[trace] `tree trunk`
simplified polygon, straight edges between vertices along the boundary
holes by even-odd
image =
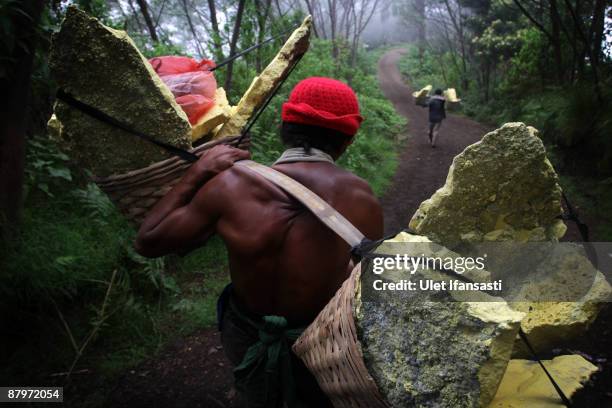
[[[153,21],[149,13],[147,4],[145,0],[136,0],[141,10],[144,19],[148,29],[152,41],[157,42],[159,41],[155,28]]]
[[[328,0],[329,15],[330,21],[330,29],[332,45],[332,55],[333,59],[337,62],[339,52],[336,39],[337,9],[336,4],[337,6],[337,0]]]
[[[235,54],[241,26],[243,13],[246,0],[239,0],[238,7],[234,27],[230,47],[229,57]],[[232,79],[233,69],[233,61],[228,64],[226,70],[226,75],[225,88],[226,92],[229,96],[231,92]]]
[[[597,70],[602,57],[602,47],[604,32],[604,26],[606,4],[606,0],[596,0],[594,5],[593,18],[590,37],[592,45],[592,53],[593,59],[591,62],[595,70]]]
[[[318,30],[317,18],[317,14],[315,13],[315,9],[312,3],[312,0],[311,1],[307,0],[305,0],[305,3],[307,7],[308,13],[312,16],[313,20],[313,27],[312,25],[313,32],[315,37],[320,38],[322,38],[321,37]],[[276,3],[280,15],[280,7],[278,6],[278,2]]]
[[[182,3],[186,18],[192,34],[193,35],[200,58],[204,58],[204,53],[202,48],[196,31],[192,21],[187,3],[187,0],[182,0]]]
[[[560,17],[557,5],[556,0],[549,0],[551,23],[552,28],[551,31],[551,39],[553,50],[554,57],[555,61],[555,71],[557,82],[557,84],[562,85],[564,76],[563,61],[561,45],[560,32]]]
[[[144,28],[138,16],[138,13],[134,5],[132,0],[128,0],[128,4],[138,27],[138,31],[140,32],[144,31]],[[116,2],[119,4],[119,1]]]
[[[10,18],[14,31],[15,44],[21,44],[14,47],[7,59],[14,62],[7,64],[6,76],[0,80],[0,85],[3,90],[2,106],[0,117],[0,233],[5,237],[15,230],[18,225],[22,202],[24,174],[24,163],[28,108],[31,90],[30,86],[33,62],[37,44],[37,29],[45,3],[43,0],[15,3],[24,14],[15,12]]]
[[[594,59],[592,45],[589,41],[588,34],[584,30],[582,24],[581,17],[572,6],[571,2],[569,0],[565,0],[565,4],[570,12],[573,22],[583,44],[584,55],[588,57],[591,63],[593,82],[594,88],[597,98],[600,103],[603,103],[604,99],[601,90],[598,71],[597,64],[593,64]]]
[[[417,21],[418,39],[419,67],[422,67],[424,56],[424,51],[426,36],[426,27],[425,23],[426,19],[425,12],[425,0],[415,0],[414,6],[415,8]]]
[[[209,11],[210,15],[210,19],[212,27],[213,35],[214,54],[217,61],[223,61],[223,55],[221,37],[217,18],[216,11],[216,7],[215,0],[208,0]]]
[[[255,0],[255,7],[257,15],[258,26],[258,30],[257,43],[260,43],[264,41],[266,31],[266,24],[269,14],[271,7],[271,0],[266,0],[265,4],[263,8],[260,0]],[[262,47],[258,47],[256,51],[256,68],[257,72],[261,72],[262,68]]]

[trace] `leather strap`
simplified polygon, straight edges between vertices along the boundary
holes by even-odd
[[[244,168],[251,172],[259,175],[281,188],[308,208],[316,217],[344,240],[352,247],[357,247],[365,239],[364,235],[343,216],[321,198],[303,185],[291,178],[273,169],[250,160],[243,160],[235,163],[234,165]]]

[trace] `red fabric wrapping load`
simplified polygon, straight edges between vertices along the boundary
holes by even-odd
[[[164,56],[150,59],[149,61],[164,83],[169,87],[173,94],[176,101],[187,115],[190,123],[193,125],[214,105],[214,96],[217,88],[217,84],[214,75],[210,70],[216,64],[211,60],[204,59],[199,62],[192,58],[176,56]]]

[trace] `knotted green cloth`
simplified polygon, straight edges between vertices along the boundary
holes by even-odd
[[[291,354],[290,347],[306,328],[287,328],[287,320],[280,316],[264,316],[261,322],[256,322],[244,315],[230,302],[233,312],[244,321],[258,330],[259,340],[248,348],[241,363],[233,370],[236,387],[247,397],[249,406],[274,407],[282,406],[283,401],[290,408],[301,406],[296,396],[296,387],[291,364]]]

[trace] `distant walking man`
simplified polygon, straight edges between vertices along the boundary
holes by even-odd
[[[432,148],[436,148],[436,143],[442,121],[446,118],[445,105],[445,99],[442,95],[442,89],[436,89],[433,96],[429,98],[426,105],[429,107],[429,140]]]

